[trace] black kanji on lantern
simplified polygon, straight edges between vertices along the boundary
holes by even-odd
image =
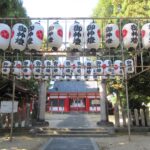
[[[138,38],[137,27],[134,23],[132,26],[131,24],[131,31],[132,29],[131,38],[131,43],[135,43],[135,45],[138,41]]]
[[[54,26],[51,26],[49,27],[48,40],[50,43],[54,41],[52,40],[54,40],[52,36],[53,36],[54,32]]]
[[[74,32],[73,36],[74,38],[73,43],[77,45],[80,45],[81,41],[81,35],[82,27],[78,24],[77,23],[74,27]]]
[[[32,39],[33,34],[34,26],[30,26],[29,29],[28,39],[27,42],[29,45],[33,43],[33,37]]]
[[[87,43],[91,44],[94,43],[95,43],[95,37],[93,35],[95,34],[94,29],[95,29],[95,25],[93,24],[91,24],[87,26],[87,35],[88,39],[87,37]]]
[[[19,33],[18,31],[17,36],[15,43],[17,43],[19,45],[23,45],[24,43],[25,33],[27,30],[23,25],[19,25],[18,28]]]
[[[110,44],[110,42],[111,44],[113,40],[112,37],[112,32],[113,28],[111,27],[106,27],[106,43]]]

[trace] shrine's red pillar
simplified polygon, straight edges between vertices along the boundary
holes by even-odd
[[[90,104],[90,100],[87,96],[86,98],[86,111],[89,112]]]
[[[66,98],[64,101],[64,112],[69,112],[70,111],[69,106],[69,98]]]

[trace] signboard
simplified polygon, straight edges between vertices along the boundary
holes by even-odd
[[[11,113],[12,111],[12,101],[1,101],[0,106],[0,113]],[[18,101],[14,101],[14,107],[13,112],[17,112],[18,110]]]

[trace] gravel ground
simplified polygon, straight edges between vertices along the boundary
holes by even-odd
[[[100,138],[96,138],[94,139],[98,145],[100,149],[101,150],[150,150],[150,135],[131,135],[131,141],[128,140],[128,136],[126,135],[119,135],[115,137]]]
[[[43,144],[45,144],[48,140],[50,138],[40,137],[36,137],[20,136],[16,136],[15,138],[14,136],[11,143],[8,137],[0,137],[0,150],[40,150]]]

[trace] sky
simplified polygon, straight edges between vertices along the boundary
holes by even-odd
[[[23,6],[26,8],[28,16],[31,17],[90,17],[92,14],[93,8],[95,7],[99,0],[23,0]]]

